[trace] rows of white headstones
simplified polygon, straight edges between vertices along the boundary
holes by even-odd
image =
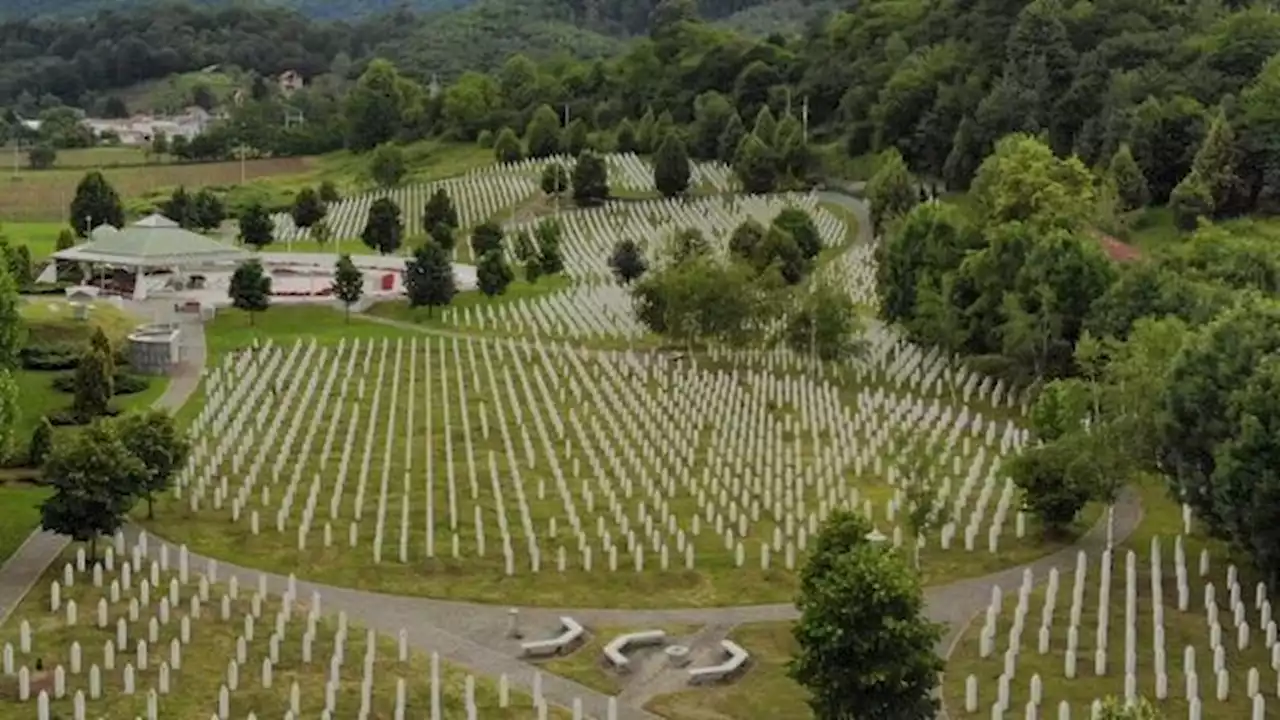
[[[605,338],[639,339],[649,332],[637,318],[630,292],[626,287],[613,282],[595,280],[572,284],[563,289],[540,296],[519,298],[505,303],[487,303],[447,309],[441,315],[442,321],[457,327],[481,331],[495,331],[510,335],[533,335],[550,338],[572,339]]]
[[[703,233],[716,252],[727,253],[728,239],[733,230],[749,219],[767,226],[780,211],[791,206],[803,208],[813,216],[824,245],[829,247],[844,243],[847,228],[840,219],[819,205],[815,194],[698,199],[691,201],[667,200],[612,204],[603,208],[562,213],[559,217],[564,229],[562,245],[567,274],[579,283],[555,293],[501,303],[479,305],[445,311],[442,319],[461,327],[518,334],[536,334],[554,338],[639,337],[646,331],[636,318],[630,294],[615,284],[608,261],[615,243],[624,238],[635,240],[652,263],[677,231],[693,227]],[[856,280],[869,276],[863,271],[850,282],[840,281],[860,296],[874,290],[874,284],[856,290]],[[510,227],[509,232],[532,231],[531,223]],[[869,252],[858,256],[869,260]]]
[[[436,190],[442,188],[449,194],[458,212],[460,225],[466,228],[494,218],[503,210],[513,207],[538,191],[537,182],[524,175],[513,173],[496,173],[458,178],[430,183],[417,183],[348,197],[330,206],[324,220],[334,238],[343,239],[359,237],[366,223],[370,206],[379,198],[390,197],[400,208],[406,237],[424,235],[431,229],[422,227],[422,218],[426,203]],[[295,227],[290,213],[278,213],[273,216],[276,242],[306,240],[310,231]]]
[[[608,175],[610,190],[631,193],[656,192],[652,165],[634,153],[615,153],[603,155]],[[705,186],[716,192],[731,192],[737,189],[738,182],[731,167],[721,162],[705,162],[695,161],[690,163],[690,189]],[[469,174],[477,176],[516,173],[538,178],[547,164],[560,163],[571,175],[576,159],[566,154],[544,158],[529,158],[513,163],[506,163],[473,169]]]
[[[879,306],[879,300],[876,289],[876,277],[878,264],[875,255],[875,246],[868,244],[855,244],[839,254],[836,258],[819,269],[819,274],[844,290],[856,304],[874,312]]]
[[[281,597],[269,596],[266,576],[259,575],[256,588],[241,587],[235,575],[220,585],[216,560],[197,568],[183,545],[174,552],[162,542],[150,547],[145,533],[129,548],[119,533],[98,561],[91,562],[81,547],[39,598],[46,614],[39,615],[35,596],[21,606],[18,625],[5,634],[0,653],[0,677],[13,686],[12,701],[34,705],[33,718],[145,717],[149,720],[174,716],[166,707],[169,697],[183,698],[184,705],[205,705],[199,716],[219,720],[260,716],[290,720],[315,712],[320,718],[421,717],[476,717],[487,708],[512,708],[532,700],[529,713],[545,719],[549,706],[536,676],[532,699],[512,694],[507,676],[498,677],[497,698],[483,696],[473,677],[467,674],[460,693],[444,680],[439,654],[431,653],[429,678],[417,674],[404,629],[394,641],[350,625],[344,611],[337,614],[336,623],[323,617],[320,594],[302,598],[292,575]],[[575,720],[583,718],[581,703],[574,703]],[[217,673],[216,682],[194,674]],[[609,704],[609,717],[616,715],[616,704]]]
[[[937,353],[924,353],[887,330],[870,334],[867,359],[840,378],[826,376],[787,353],[718,355],[706,362],[673,363],[653,354],[589,354],[551,343],[424,337],[267,345],[229,357],[207,375],[207,403],[195,423],[196,447],[174,490],[193,512],[216,518],[247,540],[270,534],[301,551],[345,545],[353,562],[461,558],[507,573],[555,569],[692,568],[701,560],[722,567],[777,563],[791,570],[820,523],[837,507],[857,507],[891,529],[895,545],[903,543],[903,467],[917,456],[930,459],[938,506],[950,509],[947,522],[917,544],[996,553],[1009,523],[1020,538],[1026,527],[1011,483],[998,472],[999,457],[1025,443],[1025,434],[1011,418],[1016,400],[1002,385],[953,368]],[[882,503],[861,496],[860,489],[877,480],[897,486]]]
[[[1082,682],[1113,687],[1115,693],[1131,703],[1143,695],[1159,703],[1176,697],[1186,703],[1188,719],[1227,717],[1223,704],[1240,697],[1237,717],[1251,716],[1252,720],[1267,718],[1267,695],[1280,695],[1280,646],[1265,585],[1260,582],[1251,589],[1242,586],[1235,565],[1228,565],[1222,595],[1210,578],[1210,556],[1204,549],[1190,565],[1181,534],[1173,542],[1172,578],[1168,577],[1160,537],[1153,537],[1145,568],[1133,550],[1124,551],[1123,617],[1123,644],[1118,657],[1111,647],[1113,550],[1101,552],[1095,578],[1090,578],[1089,559],[1083,551],[1077,557],[1064,638],[1058,602],[1061,579],[1056,569],[1050,573],[1034,638],[1035,652],[1041,656],[1060,656],[1062,671],[1047,678],[1038,673],[1019,678],[1018,660],[1025,649],[1022,638],[1032,606],[1032,578],[1025,574],[1007,628],[1007,643],[1001,654],[996,635],[1001,631],[1003,603],[999,587],[994,587],[979,636],[979,656],[1001,667],[993,690],[981,690],[976,675],[966,677],[964,707],[967,713],[984,713],[989,702],[992,718],[1024,708],[1028,716],[1049,715],[1056,702],[1058,718],[1070,717],[1070,703],[1054,697],[1053,689],[1063,683]],[[1183,624],[1204,624],[1204,636],[1188,635]],[[1096,614],[1087,605],[1086,591],[1096,594]],[[1093,643],[1089,644],[1087,619],[1095,621]],[[1170,668],[1169,652],[1182,659],[1176,670]],[[1170,648],[1167,639],[1186,641],[1182,648]],[[1184,526],[1189,526],[1190,510],[1184,507]],[[1143,639],[1138,636],[1149,623],[1150,630]]]

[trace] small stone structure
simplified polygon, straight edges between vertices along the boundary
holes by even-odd
[[[156,323],[139,326],[127,337],[128,358],[133,371],[141,374],[160,375],[169,373],[179,361],[179,340],[181,332],[178,325],[174,323]]]

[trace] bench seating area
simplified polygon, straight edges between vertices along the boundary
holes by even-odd
[[[694,668],[689,670],[689,676],[691,684],[708,683],[726,679],[744,668],[749,658],[749,654],[740,646],[732,641],[726,639],[721,642],[721,647],[726,655],[725,661],[717,665]]]
[[[612,640],[604,647],[603,652],[606,659],[618,672],[626,672],[629,668],[629,660],[624,653],[631,648],[655,645],[664,643],[666,639],[666,633],[662,630],[652,630],[625,634],[617,637]]]
[[[563,631],[556,637],[544,640],[524,642],[521,646],[525,656],[547,656],[559,654],[573,647],[585,634],[584,628],[572,618],[563,616],[559,620]]]

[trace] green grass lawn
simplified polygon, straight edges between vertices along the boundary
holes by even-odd
[[[0,518],[4,518],[0,525],[0,566],[18,549],[40,522],[39,505],[50,494],[47,489],[23,483],[0,483]]]
[[[342,312],[323,305],[294,304],[274,306],[263,312],[253,314],[231,308],[221,308],[213,321],[205,326],[207,347],[210,355],[207,365],[212,367],[222,354],[252,345],[255,340],[262,342],[270,340],[280,343],[287,343],[299,338],[316,338],[322,342],[336,342],[341,339],[396,337],[413,335],[412,331],[398,329],[364,319],[353,313],[348,323]]]
[[[505,304],[538,298],[566,289],[572,285],[571,281],[562,275],[542,277],[535,283],[519,280],[513,281],[502,295],[490,298],[477,290],[458,293],[447,308],[410,307],[407,300],[384,301],[372,305],[366,312],[373,316],[431,327],[444,328],[455,328],[458,324],[444,320],[445,314],[450,311],[458,315],[470,308]]]
[[[35,261],[46,258],[55,252],[57,238],[63,228],[70,227],[64,222],[49,221],[51,222],[6,222],[0,225],[0,235],[13,246],[26,245]]]
[[[813,717],[806,703],[807,692],[786,676],[786,666],[796,648],[789,622],[742,624],[728,636],[751,654],[751,664],[745,674],[728,684],[693,688],[653,698],[645,706],[646,710],[672,720],[741,720],[745,718],[767,718],[779,720],[806,720]]]

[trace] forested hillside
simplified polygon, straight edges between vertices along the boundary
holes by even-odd
[[[429,11],[453,8],[465,4],[467,0],[254,0],[250,3],[243,0],[188,0],[191,4],[204,7],[222,8],[231,6],[293,9],[308,17],[316,19],[348,19],[391,12],[404,6],[417,11]],[[66,0],[56,3],[31,3],[14,0],[0,0],[0,18],[9,19],[86,17],[103,10],[128,11],[156,4],[155,0]]]
[[[1217,192],[1220,212],[1253,209],[1271,201],[1273,157],[1269,107],[1280,66],[1262,67],[1280,47],[1280,18],[1265,7],[1236,8],[1211,2],[1179,4],[1133,0],[1090,2],[987,0],[941,4],[913,0],[868,0],[852,10],[810,22],[804,34],[756,39],[691,19],[769,15],[769,4],[742,0],[664,3],[570,0],[518,5],[512,0],[485,0],[464,9],[429,17],[403,11],[355,22],[317,22],[283,9],[165,7],[158,12],[106,13],[84,20],[0,25],[0,104],[50,94],[70,104],[149,78],[226,62],[266,76],[292,67],[310,78],[331,72],[337,86],[354,79],[373,55],[391,59],[405,76],[424,84],[436,76],[448,84],[469,71],[494,72],[518,53],[535,60],[548,85],[535,91],[551,104],[569,103],[599,131],[612,130],[621,118],[669,111],[679,123],[692,118],[694,97],[711,90],[727,90],[745,123],[766,103],[776,114],[807,101],[810,130],[818,137],[842,140],[850,157],[895,146],[912,171],[963,188],[998,137],[1013,131],[1044,133],[1058,154],[1077,153],[1090,166],[1109,162],[1124,144],[1144,176],[1151,200],[1163,204],[1185,177],[1216,114],[1251,155],[1241,167],[1242,187]],[[620,35],[649,33],[624,43]]]

